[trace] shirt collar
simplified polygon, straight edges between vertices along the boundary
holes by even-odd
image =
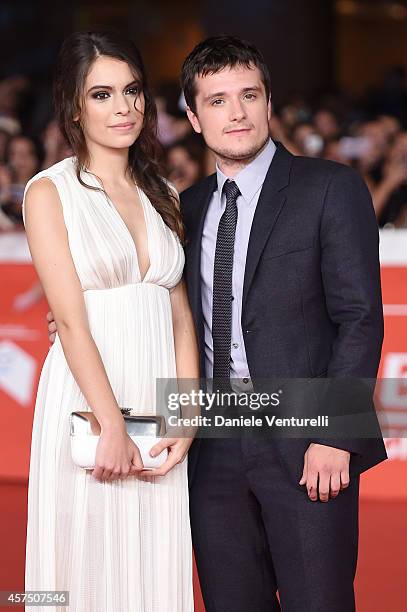
[[[256,193],[262,186],[273,157],[276,150],[276,146],[270,138],[267,144],[259,155],[236,175],[233,179],[237,185],[244,200],[247,204],[251,204]],[[216,166],[218,199],[219,205],[221,205],[221,197],[224,184],[228,178],[220,169],[217,164]]]

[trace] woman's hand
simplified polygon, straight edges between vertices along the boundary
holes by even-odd
[[[123,424],[106,430],[102,432],[97,446],[95,467],[91,475],[101,481],[113,481],[119,479],[123,479],[137,474],[144,468],[140,453],[138,448],[128,434]]]
[[[50,310],[46,316],[46,317],[48,324],[48,336],[50,344],[54,343],[57,331],[57,329],[53,314]]]
[[[153,457],[159,455],[166,447],[168,450],[168,458],[159,468],[147,469],[143,469],[138,475],[143,479],[147,479],[154,476],[165,476],[174,466],[183,462],[193,441],[193,438],[183,438],[162,438],[150,451],[150,455]]]

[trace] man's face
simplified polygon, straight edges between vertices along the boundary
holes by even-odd
[[[232,68],[227,67],[217,73],[204,76],[195,77],[195,112],[187,108],[188,117],[195,131],[202,134],[207,146],[219,157],[225,160],[248,160],[254,157],[263,147],[269,136],[269,127],[268,123],[271,112],[271,106],[267,98],[260,70],[256,67],[236,66]]]

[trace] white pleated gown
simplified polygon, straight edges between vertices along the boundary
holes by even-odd
[[[36,607],[46,612],[68,609],[73,612],[191,612],[193,608],[192,572],[192,551],[188,507],[187,458],[164,477],[155,477],[152,482],[144,482],[134,477],[108,483],[100,483],[87,471],[74,465],[70,455],[69,416],[73,410],[90,410],[68,367],[58,335],[43,365],[36,401],[33,425],[29,477],[25,590],[68,590],[70,595],[70,608]],[[61,200],[71,253],[82,288],[92,335],[97,345],[119,406],[131,408],[133,414],[155,412],[155,378],[176,378],[176,367],[169,291],[181,280],[184,262],[184,254],[178,238],[165,224],[144,193],[139,189],[147,230],[150,265],[145,277],[141,279],[135,244],[120,214],[104,194],[81,186],[75,174],[74,158],[68,158],[33,177],[28,184],[41,177],[49,177],[56,186]],[[81,176],[88,185],[100,186],[96,178],[84,171]]]

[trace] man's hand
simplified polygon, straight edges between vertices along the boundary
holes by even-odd
[[[51,311],[49,311],[46,316],[48,323],[48,335],[50,343],[52,344],[54,343],[57,330],[56,323],[55,323],[53,315]]]
[[[325,445],[311,443],[304,455],[304,464],[303,473],[299,485],[306,485],[308,491],[308,495],[311,501],[317,501],[319,496],[320,501],[328,502],[330,497],[334,498],[339,494],[340,490],[348,487],[350,482],[349,473],[350,452]]]

